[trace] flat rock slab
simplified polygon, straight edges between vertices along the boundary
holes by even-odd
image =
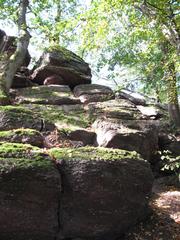
[[[105,102],[93,103],[88,104],[87,108],[91,114],[98,116],[104,116],[108,118],[114,118],[130,120],[141,119],[142,116],[140,112],[136,107],[134,104],[127,100],[123,99],[116,99],[114,100],[110,100]]]
[[[74,238],[97,239],[115,239],[125,232],[130,227],[131,227],[146,216],[148,212],[147,204],[151,192],[152,182],[153,179],[149,164],[140,158],[138,154],[129,151],[85,147],[87,148],[69,149],[51,149],[51,155],[56,159],[62,178],[62,183],[63,191],[60,202],[60,221],[61,229],[59,239],[63,238],[68,239]]]
[[[17,239],[18,240],[35,240],[37,239],[54,240],[59,228],[58,221],[58,207],[59,195],[61,188],[59,174],[51,159],[46,155],[40,152],[38,148],[32,147],[31,145],[0,143],[0,219],[0,239],[11,240]]]
[[[128,100],[137,105],[146,105],[146,100],[144,96],[142,94],[136,93],[126,89],[122,89],[118,94],[118,97],[124,98]]]
[[[20,103],[27,103],[40,104],[57,105],[61,105],[76,104],[80,103],[80,100],[78,98],[74,98],[70,89],[68,86],[60,85],[49,85],[47,86],[40,86],[18,89],[19,90],[15,90],[12,92],[16,94],[15,100]]]
[[[58,76],[62,78],[63,82],[62,84],[68,85],[72,88],[80,84],[87,84],[91,83],[91,71],[88,64],[81,58],[72,52],[66,49],[62,48],[57,48],[59,49],[48,50],[44,52],[35,68],[33,73],[31,77],[32,77],[32,81],[37,82],[35,83],[43,84],[43,83],[45,79],[54,75]]]
[[[99,102],[107,101],[115,98],[115,96],[111,88],[110,88],[106,86],[95,84],[82,84],[77,86],[76,86],[73,91],[75,97],[79,97],[79,98],[82,103]]]

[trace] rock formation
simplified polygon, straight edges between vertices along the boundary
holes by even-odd
[[[95,84],[91,84],[91,72],[89,66],[79,57],[67,50],[58,49],[58,51],[46,51],[31,75],[31,79],[37,85],[23,88],[11,89],[11,94],[13,105],[1,106],[0,113],[0,239],[7,240],[41,240],[68,239],[75,240],[79,239],[96,240],[117,239],[128,229],[147,217],[149,213],[148,206],[153,180],[152,168],[156,167],[160,171],[160,158],[156,156],[158,151],[171,150],[175,156],[179,156],[179,143],[178,136],[172,136],[168,130],[167,113],[165,109],[155,103],[149,105],[145,98],[140,100],[135,98],[135,94],[120,92],[116,98],[112,90],[108,87]]]

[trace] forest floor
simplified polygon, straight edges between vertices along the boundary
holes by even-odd
[[[152,214],[148,220],[142,223],[136,227],[123,238],[118,240],[180,240],[180,188],[166,185],[163,181],[155,181],[153,189],[153,194],[152,199],[150,203],[150,206],[152,210]]]

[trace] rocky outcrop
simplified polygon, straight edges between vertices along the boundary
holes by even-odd
[[[113,240],[119,238],[127,229],[132,227],[148,215],[148,203],[153,179],[150,164],[153,170],[159,160],[157,152],[171,149],[175,158],[179,152],[179,140],[178,135],[174,138],[170,137],[168,132],[162,129],[169,129],[166,113],[166,108],[142,96],[123,89],[115,100],[113,91],[108,87],[95,84],[91,84],[91,72],[87,63],[71,52],[62,48],[46,50],[33,72],[31,78],[36,86],[31,86],[30,73],[26,67],[19,69],[13,87],[18,89],[11,89],[12,105],[0,106],[0,212],[0,239],[7,240],[36,240],[67,239],[76,240],[80,239],[95,240]],[[0,33],[0,39],[4,37],[4,32]],[[159,163],[158,169],[164,166]]]
[[[68,85],[72,88],[80,84],[87,84],[91,83],[91,71],[88,64],[81,59],[80,57],[76,55],[72,52],[66,49],[62,48],[57,48],[59,49],[52,49],[47,50],[44,52],[36,66],[35,65],[34,71],[31,77],[33,82],[35,82],[39,84],[43,84],[47,79],[48,78],[52,78],[52,76],[56,75],[56,78],[59,77],[61,78],[61,85]],[[56,79],[56,81],[52,83],[59,84],[59,79]]]
[[[47,155],[38,152],[38,148],[34,148],[30,145],[1,143],[0,146],[0,221],[0,239],[9,240],[15,240],[13,239],[21,240],[25,239],[29,240],[31,239],[36,240],[40,239],[47,240],[54,240],[57,234],[59,226],[58,223],[58,206],[59,196],[61,189],[61,183],[59,174],[53,163]]]
[[[60,200],[60,209],[59,214],[61,227],[58,239],[74,239],[78,238],[91,239],[115,239],[130,227],[137,223],[140,219],[144,219],[148,213],[147,204],[152,185],[152,174],[148,163],[141,159],[136,153],[119,150],[114,150],[91,148],[82,148],[78,149],[51,149],[51,155],[56,159],[62,179],[63,191]]]

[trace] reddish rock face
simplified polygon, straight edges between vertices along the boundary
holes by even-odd
[[[65,82],[62,77],[54,74],[55,75],[52,75],[50,76],[45,79],[43,84],[46,85],[65,85]]]
[[[89,152],[80,147],[78,156],[78,149],[73,150],[78,157],[74,157],[72,149],[70,159],[57,158],[62,179],[63,192],[60,201],[60,211],[61,233],[64,238],[62,239],[74,239],[78,238],[98,240],[112,240],[116,239],[130,227],[145,217],[148,212],[147,204],[152,185],[152,174],[148,163],[138,158],[138,156],[131,159],[122,156],[118,159],[113,157],[112,154],[110,158],[105,160],[102,156],[99,156],[94,147]],[[81,156],[85,150],[86,157]],[[104,149],[104,155],[109,151]],[[118,152],[116,152],[116,157],[118,156]]]

